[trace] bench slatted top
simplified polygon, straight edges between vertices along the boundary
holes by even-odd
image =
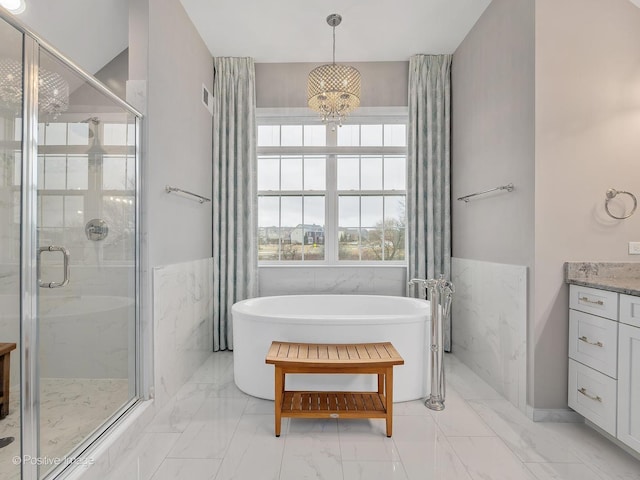
[[[0,355],[4,355],[8,353],[16,348],[16,343],[0,343]]]
[[[404,364],[404,360],[390,342],[347,344],[324,344],[296,343],[273,341],[266,357],[266,363],[283,366],[326,367],[346,368],[355,367],[385,367]]]

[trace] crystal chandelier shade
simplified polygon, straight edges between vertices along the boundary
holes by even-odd
[[[327,16],[327,22],[333,29],[333,63],[322,65],[313,69],[309,75],[307,85],[308,106],[321,114],[323,122],[334,122],[340,124],[348,114],[360,105],[361,78],[360,73],[356,68],[346,65],[339,65],[335,63],[335,27],[341,23],[341,15],[334,14]]]
[[[60,74],[40,68],[38,78],[39,87],[38,96],[39,110],[44,113],[56,116],[65,111],[69,108],[69,85]],[[14,109],[20,110],[22,103],[22,63],[11,59],[0,59],[0,103]]]

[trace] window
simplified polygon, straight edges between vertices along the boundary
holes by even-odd
[[[405,262],[406,139],[406,118],[377,118],[336,128],[274,117],[258,119],[258,255],[260,263],[312,263],[335,264],[349,262]]]

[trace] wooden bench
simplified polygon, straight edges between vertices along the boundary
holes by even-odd
[[[0,343],[0,419],[1,419],[7,416],[9,412],[9,408],[10,378],[10,352],[16,348],[16,343]]]
[[[275,436],[280,437],[282,417],[328,418],[386,418],[386,437],[392,437],[393,365],[404,365],[404,361],[390,342],[355,344],[322,344],[292,343],[273,341],[266,358],[266,363],[275,365]],[[378,388],[376,392],[316,391],[285,391],[285,374],[324,374],[376,374],[378,378]]]

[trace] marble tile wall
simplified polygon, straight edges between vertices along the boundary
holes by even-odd
[[[259,274],[260,296],[266,296],[300,294],[368,294],[404,296],[406,291],[406,266],[385,266],[381,267],[363,266],[334,267],[328,266],[312,266],[308,267],[300,266],[291,267],[277,266],[259,267]]]
[[[155,397],[158,406],[164,405],[180,388],[212,352],[213,304],[213,258],[204,259],[153,268],[154,369]]]
[[[525,266],[509,265],[458,258],[452,258],[452,278],[456,291],[452,305],[452,329],[453,353],[484,380],[523,412],[526,412],[526,332],[527,310],[527,270]]]

